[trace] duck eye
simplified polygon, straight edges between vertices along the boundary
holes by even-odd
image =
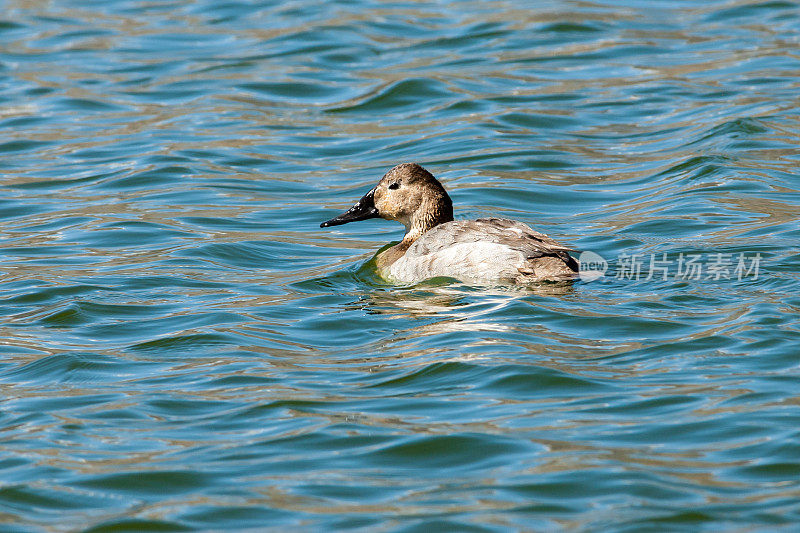
[[[400,185],[399,182],[394,182],[388,185],[388,187],[389,189],[394,190],[398,189]]]

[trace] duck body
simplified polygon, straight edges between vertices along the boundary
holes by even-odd
[[[568,254],[571,249],[517,221],[499,218],[483,218],[475,220],[453,220],[451,200],[442,186],[428,171],[415,163],[397,165],[387,173],[376,186],[365,195],[348,211],[322,224],[326,227],[369,218],[379,217],[402,222],[407,230],[402,242],[379,253],[376,258],[378,273],[390,282],[417,283],[434,277],[448,277],[475,284],[527,284],[545,281],[564,281],[574,279],[578,272],[578,262]]]
[[[403,283],[415,283],[435,277],[451,277],[467,283],[524,284],[541,281],[561,281],[573,279],[577,271],[577,262],[568,254],[569,250],[546,235],[535,231],[521,222],[498,218],[483,218],[475,220],[461,220],[444,223],[436,226],[425,233],[406,249],[401,243],[379,254],[376,260],[379,272],[386,279]]]

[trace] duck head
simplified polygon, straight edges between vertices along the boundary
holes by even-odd
[[[376,217],[401,222],[406,228],[406,235],[404,241],[412,241],[429,229],[441,223],[453,220],[452,202],[442,185],[432,174],[416,163],[405,163],[396,166],[387,172],[375,187],[368,192],[346,212],[321,224],[323,228]]]

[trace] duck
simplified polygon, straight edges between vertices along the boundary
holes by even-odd
[[[579,264],[570,254],[574,250],[518,221],[502,218],[480,218],[472,220],[454,220],[452,201],[442,184],[427,170],[416,163],[402,163],[391,168],[378,183],[345,212],[319,225],[323,228],[374,218],[381,218],[402,223],[407,228],[402,241],[377,253],[375,263],[379,275],[387,281],[406,284],[415,284],[436,277],[452,278],[464,283],[483,285],[525,285],[542,282],[561,282],[573,280],[578,276]]]

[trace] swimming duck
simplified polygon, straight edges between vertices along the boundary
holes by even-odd
[[[401,242],[379,253],[375,259],[379,274],[390,282],[413,283],[440,276],[454,278],[466,283],[487,284],[527,284],[542,281],[561,281],[574,279],[578,271],[578,262],[568,254],[571,249],[517,221],[499,218],[482,218],[474,220],[454,220],[452,202],[441,183],[428,171],[416,163],[403,163],[389,170],[378,183],[347,211],[321,224],[322,228],[378,217],[400,222],[406,226],[406,232]]]

